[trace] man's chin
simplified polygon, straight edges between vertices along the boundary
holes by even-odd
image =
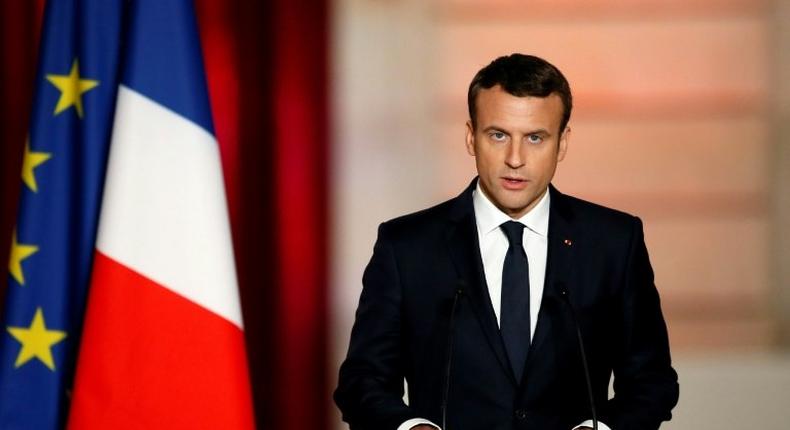
[[[513,203],[503,205],[501,204],[497,205],[505,213],[513,218],[518,218],[522,216],[526,211],[526,205],[519,204]]]

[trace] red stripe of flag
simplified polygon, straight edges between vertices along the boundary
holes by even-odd
[[[95,259],[90,299],[86,320],[102,323],[86,325],[83,335],[75,396],[82,400],[72,406],[69,429],[120,429],[163,428],[216,429],[225,428],[254,429],[243,333],[240,328],[214,313],[188,300],[97,251]]]

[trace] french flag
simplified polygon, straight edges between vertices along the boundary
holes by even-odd
[[[68,422],[69,429],[135,429],[142,428],[195,429],[249,429],[255,427],[241,313],[218,143],[214,135],[193,6],[190,0],[138,0],[130,3],[113,130],[96,245],[96,252]]]

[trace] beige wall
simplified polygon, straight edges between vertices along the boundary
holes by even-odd
[[[790,1],[776,0],[774,3],[772,29],[773,39],[773,71],[771,79],[775,89],[772,99],[774,132],[772,138],[775,143],[772,153],[772,203],[774,228],[772,238],[772,279],[774,302],[773,310],[780,325],[780,343],[786,348],[790,346],[790,26]]]

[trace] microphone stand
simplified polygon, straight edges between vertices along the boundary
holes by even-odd
[[[562,287],[560,294],[563,301],[567,306],[569,308],[576,331],[578,343],[581,355],[587,390],[588,397],[591,411],[594,430],[598,430],[598,425],[597,416],[592,389],[591,380],[584,345],[583,338],[575,311],[569,300],[569,294],[566,288]]]
[[[455,293],[449,319],[449,329],[447,345],[445,373],[445,383],[441,407],[442,413],[442,430],[448,430],[446,424],[447,412],[450,384],[450,376],[451,372],[453,339],[455,313],[460,298],[463,294],[463,291],[460,287]]]

